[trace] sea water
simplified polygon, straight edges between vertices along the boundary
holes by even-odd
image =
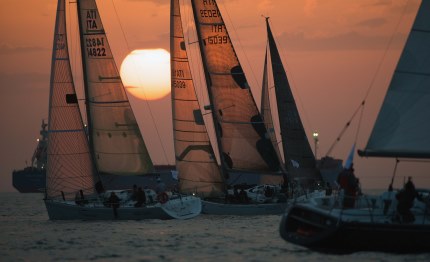
[[[430,261],[430,253],[423,254],[401,255],[373,252],[361,252],[345,255],[324,254],[285,242],[279,235],[280,216],[256,216],[250,217],[202,215],[189,220],[102,221],[98,222],[78,221],[49,221],[41,194],[0,193],[0,261],[164,261],[319,261]]]

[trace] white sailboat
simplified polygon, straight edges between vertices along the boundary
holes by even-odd
[[[407,183],[404,189],[397,193],[390,190],[379,196],[358,196],[350,209],[342,207],[343,197],[334,196],[315,198],[306,203],[300,203],[292,205],[283,216],[280,226],[280,234],[286,241],[315,249],[342,252],[369,250],[395,252],[428,252],[430,248],[430,190],[416,190]],[[428,135],[430,129],[427,121],[430,117],[430,58],[430,1],[423,0],[421,4],[387,92],[382,106],[367,145],[364,151],[359,151],[359,155],[366,156],[421,159],[430,157],[430,140]],[[406,192],[410,192],[409,199],[404,198]]]
[[[88,126],[88,132],[84,126],[73,81],[69,57],[66,26],[65,0],[58,0],[54,38],[51,71],[48,131],[48,153],[45,204],[50,219],[57,220],[83,219],[88,220],[125,219],[160,219],[177,218],[184,219],[193,217],[201,213],[201,202],[199,198],[191,196],[173,196],[168,200],[164,194],[160,201],[151,201],[147,196],[147,206],[135,207],[135,201],[131,200],[127,190],[113,192],[118,199],[110,198],[111,192],[105,192],[100,174],[131,175],[131,174],[142,175],[152,170],[152,162],[147,151],[112,55],[95,0],[77,0],[79,26]]]
[[[279,159],[270,141],[267,137],[267,132],[241,67],[220,12],[215,1],[191,1],[204,70],[210,103],[204,110],[210,110],[215,128],[216,139],[221,162],[219,168],[209,139],[195,91],[189,65],[181,22],[179,1],[172,0],[171,37],[172,69],[172,98],[176,162],[180,183],[180,189],[185,192],[193,192],[202,197],[203,214],[242,215],[281,214],[285,209],[285,199],[278,199],[276,194],[283,179],[279,166]],[[241,185],[248,196],[240,200],[231,191]],[[268,188],[275,194],[266,197],[264,190]],[[262,185],[261,181],[271,181],[270,184]],[[254,188],[250,184],[258,184]]]

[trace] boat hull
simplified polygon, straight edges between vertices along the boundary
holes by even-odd
[[[77,205],[72,202],[68,202],[53,200],[45,200],[45,205],[48,212],[49,219],[54,220],[132,220],[155,219],[188,219],[196,216],[201,213],[201,201],[199,198],[190,196],[185,196],[180,198],[170,200],[163,204],[157,204],[143,207],[125,206],[121,206],[116,209],[116,214],[113,208],[104,206],[99,204],[88,204],[83,206]]]
[[[430,251],[430,227],[428,219],[424,218],[424,223],[417,223],[407,224],[387,222],[383,223],[377,222],[369,222],[347,221],[340,219],[336,215],[324,212],[301,205],[292,205],[282,217],[280,228],[280,234],[283,239],[289,242],[307,247],[314,250],[333,253],[349,253],[359,251],[378,251],[398,253],[409,253],[426,252]]]
[[[41,170],[34,168],[24,168],[26,169],[13,171],[12,176],[12,181],[13,187],[21,193],[38,193],[43,192],[45,187],[46,181],[45,177],[46,177],[46,170]]]
[[[274,203],[252,204],[239,204],[223,203],[212,201],[202,200],[202,214],[221,215],[237,215],[242,216],[265,215],[278,215],[284,213],[287,203]]]

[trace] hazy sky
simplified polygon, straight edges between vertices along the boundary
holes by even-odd
[[[372,85],[371,93],[368,97],[358,138],[358,149],[365,146],[373,123],[417,10],[419,0],[280,0],[218,0],[220,7],[240,60],[247,76],[258,104],[260,99],[262,71],[266,39],[265,23],[262,15],[271,17],[271,23],[304,124],[310,139],[313,131],[319,131],[318,157],[324,155],[365,96],[367,89]],[[2,148],[0,152],[0,191],[12,191],[11,171],[25,167],[25,160],[29,162],[35,148],[41,121],[48,118],[49,80],[54,23],[57,0],[0,0],[0,109]],[[164,48],[169,51],[169,0],[106,0],[97,2],[110,43],[119,66],[126,55],[134,49]],[[147,145],[155,164],[173,164],[173,151],[170,97],[150,103],[129,96]],[[361,159],[355,156],[356,170],[363,186],[369,188],[387,187],[392,174],[394,160],[376,159]],[[430,166],[423,164],[411,171],[407,165],[400,165],[396,185],[400,185],[404,176],[413,175],[418,187],[430,186],[430,177],[426,178]],[[357,119],[330,155],[343,159],[347,156],[355,137]],[[77,26],[70,25],[72,32]],[[78,54],[72,52],[72,58]]]

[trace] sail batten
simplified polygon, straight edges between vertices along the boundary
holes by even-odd
[[[196,95],[194,85],[187,54],[181,20],[179,0],[171,0],[171,36],[170,40],[171,60],[171,73],[173,129],[176,165],[178,173],[180,191],[184,193],[195,193],[201,196],[213,197],[216,196],[222,196],[225,188],[224,181],[214,153],[200,109],[200,106]]]
[[[430,1],[422,1],[394,73],[389,86],[373,129],[365,149],[358,153],[363,156],[413,158],[430,158],[430,121],[430,108],[429,104],[430,98],[430,13]]]

